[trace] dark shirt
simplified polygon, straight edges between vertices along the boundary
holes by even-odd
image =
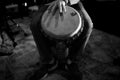
[[[42,5],[53,2],[54,1],[56,0],[36,0],[37,4],[38,5]]]
[[[5,23],[4,23],[6,19],[6,7],[5,9],[6,4],[5,0],[0,0],[0,30],[2,26],[3,27]]]

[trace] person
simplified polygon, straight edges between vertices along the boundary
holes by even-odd
[[[2,32],[6,32],[9,37],[12,41],[13,43],[14,48],[17,44],[15,41],[14,36],[13,38],[13,33],[10,28],[7,22],[7,18],[6,7],[5,7],[7,3],[5,2],[7,1],[1,0],[0,3],[0,32],[1,38],[4,39],[3,34],[2,36]],[[2,44],[4,44],[4,41],[2,40]]]
[[[33,76],[30,77],[30,80],[37,80],[43,77],[51,68],[57,64],[59,68],[56,69],[62,69],[66,70],[66,69],[70,71],[75,76],[77,80],[81,80],[82,78],[82,74],[79,69],[79,65],[80,57],[83,53],[85,49],[87,43],[91,34],[93,28],[93,24],[91,19],[90,17],[83,6],[82,2],[79,0],[50,0],[51,2],[51,3],[47,0],[45,3],[45,0],[44,0],[40,6],[39,5],[39,10],[33,15],[33,19],[30,28],[32,32],[33,36],[33,37],[37,46],[40,56],[40,61],[41,67],[40,65],[39,69],[34,72]],[[55,15],[54,13],[56,4],[59,6],[60,14],[65,14],[62,12],[66,12],[65,4],[66,5],[68,5],[72,7],[78,11],[82,16],[82,18],[84,21],[83,29],[82,30],[80,34],[81,35],[78,35],[76,39],[71,40],[70,46],[67,46],[67,45],[63,43],[65,42],[61,43],[55,39],[56,40],[52,39],[52,40],[44,35],[41,30],[42,29],[41,26],[43,26],[39,23],[44,12],[48,9],[50,13],[51,14]],[[68,53],[68,56],[64,58],[62,56],[62,58],[58,56],[57,57],[52,53],[59,53],[59,50],[63,50],[62,53]],[[55,4],[53,4],[57,1],[61,1],[57,3]],[[67,69],[66,67],[67,65]],[[47,3],[48,2],[50,3]]]

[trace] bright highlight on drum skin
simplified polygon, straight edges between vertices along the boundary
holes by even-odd
[[[79,13],[73,8],[76,12],[79,18],[79,23],[78,28],[69,36],[71,37],[78,33],[78,32],[81,28],[82,24],[82,20]]]

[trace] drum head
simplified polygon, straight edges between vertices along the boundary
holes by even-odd
[[[52,37],[57,38],[71,37],[77,33],[80,29],[81,27],[81,22],[82,24],[80,15],[74,8],[67,6],[66,7],[66,13],[63,14],[64,18],[65,19],[61,19],[61,18],[60,14],[58,19],[56,19],[56,16],[52,16],[52,17],[51,19],[50,16],[51,18],[50,14],[45,21],[45,18],[48,14],[48,10],[45,11],[42,17],[41,23],[42,25],[42,29],[43,29],[45,33],[48,33],[46,34]],[[56,27],[55,23],[56,25],[56,20],[58,20],[58,24]],[[50,23],[48,22],[50,21]],[[48,24],[49,23],[49,26]]]

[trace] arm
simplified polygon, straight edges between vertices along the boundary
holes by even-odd
[[[93,27],[93,23],[92,20],[87,12],[81,2],[79,2],[79,3],[81,10],[81,11],[83,14],[84,19],[87,21],[88,25],[88,26]]]
[[[89,15],[80,1],[78,2],[80,3],[78,3],[80,7],[80,9],[82,13],[84,20],[84,24],[85,30],[83,36],[84,36],[82,42],[83,45],[82,46],[81,51],[84,51],[85,48],[91,34],[93,28],[93,24],[92,20]]]
[[[68,5],[72,5],[79,4],[80,9],[83,14],[84,19],[87,21],[88,25],[88,26],[93,27],[93,25],[92,20],[87,12],[84,7],[80,0],[63,0],[67,3],[66,4],[68,3]],[[64,7],[65,5],[61,5]],[[66,8],[62,8],[64,9]],[[64,11],[65,11],[66,10],[64,10]]]

